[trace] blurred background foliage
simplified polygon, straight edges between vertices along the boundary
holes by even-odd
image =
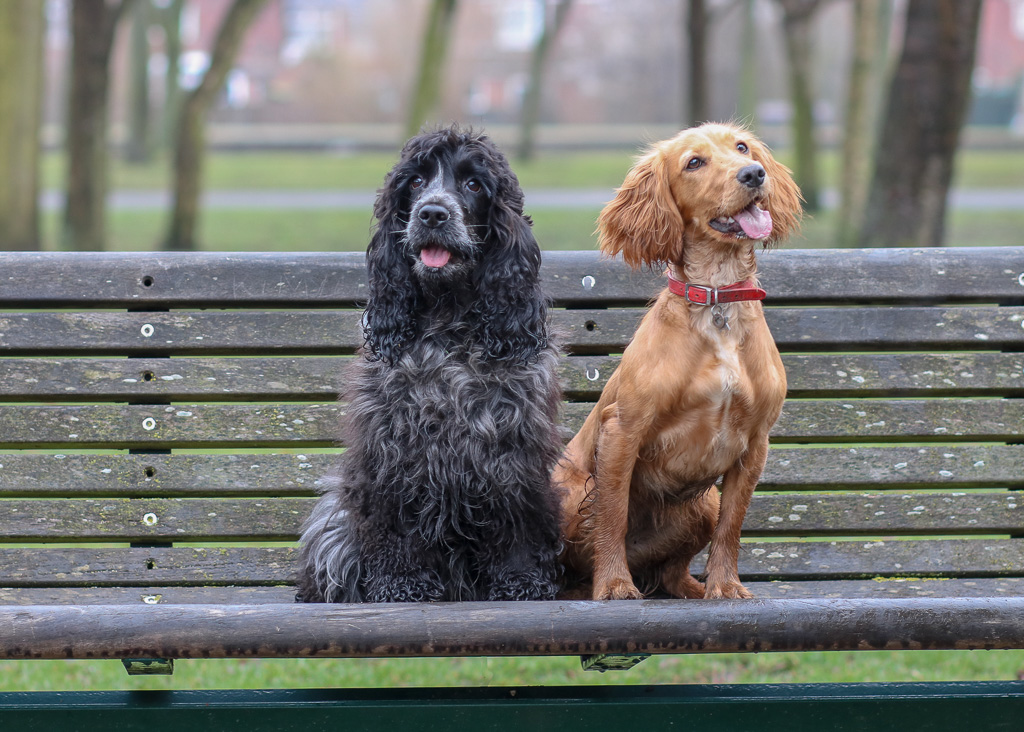
[[[544,249],[592,248],[595,216],[644,145],[704,120],[739,120],[751,126],[796,173],[810,215],[794,247],[1016,244],[1024,219],[1024,1],[1015,0],[571,0],[9,0],[0,5],[0,174],[0,249],[135,250],[173,249],[362,250],[368,237],[372,196],[406,136],[421,128],[455,121],[487,129],[514,160]]]

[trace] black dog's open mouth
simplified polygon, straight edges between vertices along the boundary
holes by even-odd
[[[758,240],[768,238],[774,226],[769,212],[760,208],[756,202],[752,202],[744,209],[732,215],[715,218],[709,222],[709,226],[719,232],[732,235],[738,238],[748,238]]]
[[[422,248],[419,253],[420,260],[426,267],[434,269],[440,269],[447,265],[452,257],[451,253],[445,248],[439,245],[429,245]]]

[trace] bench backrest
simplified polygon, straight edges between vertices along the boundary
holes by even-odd
[[[0,603],[290,602],[296,537],[321,477],[341,449],[335,445],[343,364],[361,344],[359,304],[367,297],[362,254],[3,254],[0,265]],[[904,594],[991,594],[1024,590],[1024,355],[1024,247],[901,250],[777,251],[760,256],[767,316],[787,368],[791,393],[776,428],[766,471],[745,523],[740,573],[756,595],[769,596]],[[566,438],[581,424],[662,279],[658,273],[636,274],[591,252],[546,252],[543,275],[567,354],[561,367]]]

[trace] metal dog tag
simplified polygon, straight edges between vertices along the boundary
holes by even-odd
[[[730,330],[729,320],[721,304],[716,304],[712,309],[711,314],[713,323],[718,329]]]

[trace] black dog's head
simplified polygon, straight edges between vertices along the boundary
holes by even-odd
[[[523,210],[523,193],[503,154],[482,134],[454,126],[415,137],[407,142],[395,167],[388,174],[375,203],[376,229],[367,251],[370,294],[365,315],[367,354],[393,365],[425,325],[436,303],[443,300],[487,358],[529,360],[546,344],[545,309],[538,282],[540,251]]]

